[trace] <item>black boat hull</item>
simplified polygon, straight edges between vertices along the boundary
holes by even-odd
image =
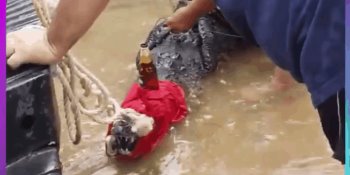
[[[16,70],[11,70],[8,66],[6,72],[6,81],[7,85],[6,90],[6,108],[7,112],[6,117],[6,170],[8,175],[58,175],[62,174],[61,165],[59,158],[59,137],[60,125],[57,110],[56,100],[54,90],[51,73],[48,66],[26,65]],[[29,0],[7,0],[7,33],[13,31],[17,30],[27,25],[34,25],[39,24],[39,20],[36,15],[32,2]]]

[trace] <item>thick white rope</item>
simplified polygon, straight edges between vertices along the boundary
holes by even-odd
[[[63,94],[65,118],[67,124],[69,137],[74,144],[79,144],[81,137],[81,131],[80,116],[85,115],[94,121],[101,124],[108,124],[118,119],[123,113],[130,113],[130,110],[121,109],[120,106],[115,99],[111,97],[110,93],[103,83],[87,69],[79,63],[75,57],[70,53],[68,53],[62,62],[57,65],[52,65],[53,74],[56,74],[63,87]],[[47,2],[43,2],[46,0],[33,0],[33,4],[42,23],[43,27],[48,27],[51,19],[52,9],[48,10]],[[88,109],[82,97],[88,97],[93,95],[97,100],[96,108],[92,109]],[[81,87],[85,92],[81,96],[77,91],[77,82],[79,79]],[[73,114],[73,119],[69,116],[70,112]],[[134,111],[136,115],[136,111]]]

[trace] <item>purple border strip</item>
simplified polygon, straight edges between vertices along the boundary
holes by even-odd
[[[5,50],[6,40],[5,35],[6,37],[6,2],[5,0],[1,0],[0,3],[0,12],[1,10],[0,21],[1,25],[0,30],[0,38],[1,42],[0,51],[0,55],[1,55],[5,56],[1,60],[0,64],[2,68],[0,68],[0,102],[0,175],[6,175],[6,122],[6,91],[5,93],[6,85],[6,55]]]
[[[350,17],[349,19],[350,11],[349,10],[350,0],[346,0],[345,5],[345,21],[346,27],[350,26]]]
[[[350,86],[350,76],[346,76],[346,82],[345,86],[346,92],[346,104],[345,109],[346,113],[345,124],[345,142],[346,146],[345,153],[345,174],[350,174],[350,153],[349,155],[350,142],[349,138],[350,134],[350,124],[349,116],[350,118],[349,112],[349,108],[350,92],[349,94]],[[345,24],[346,22],[345,29],[345,47],[346,71],[346,75],[350,75],[350,0],[346,0],[345,3]]]

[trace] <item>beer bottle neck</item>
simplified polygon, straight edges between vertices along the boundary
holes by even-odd
[[[146,48],[141,48],[140,55],[140,63],[143,64],[148,64],[152,62],[152,59],[150,55],[150,51]]]

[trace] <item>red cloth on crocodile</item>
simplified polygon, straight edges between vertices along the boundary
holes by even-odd
[[[148,116],[153,117],[154,121],[154,128],[147,136],[140,138],[135,148],[129,156],[117,156],[120,158],[138,158],[154,150],[154,149],[160,142],[167,133],[172,123],[173,124],[182,121],[186,116],[188,112],[183,89],[180,86],[173,82],[167,81],[159,81],[159,90],[150,90],[144,89],[137,84],[133,84],[125,99],[122,104],[122,108],[131,108],[135,110],[140,113],[144,114]],[[108,134],[110,134],[111,124],[108,129]]]

